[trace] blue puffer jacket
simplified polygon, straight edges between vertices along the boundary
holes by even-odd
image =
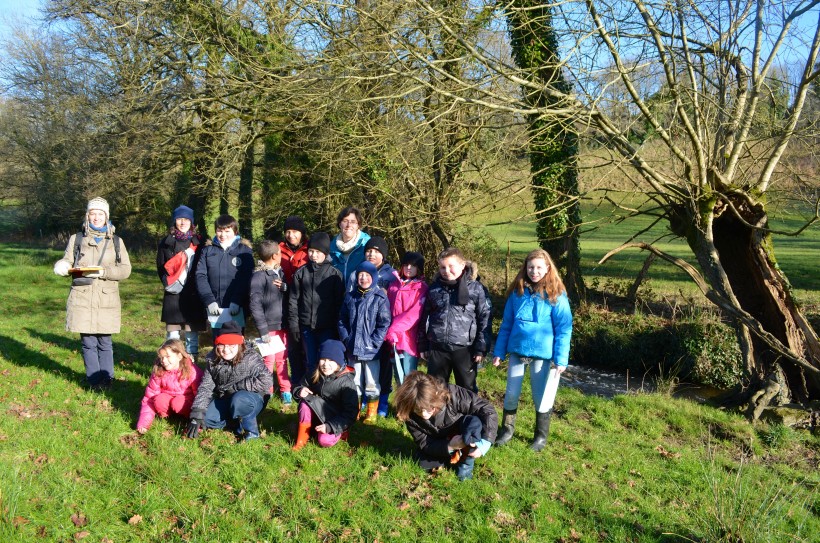
[[[339,250],[336,242],[340,238],[339,234],[330,241],[330,256],[334,267],[340,271],[343,278],[347,279],[351,273],[355,271],[359,264],[365,260],[364,247],[370,239],[370,235],[362,231],[356,244],[352,250],[346,254]]]
[[[202,248],[201,255],[196,270],[196,283],[199,295],[205,307],[213,302],[217,302],[221,308],[228,308],[232,302],[242,307],[246,306],[254,265],[254,261],[251,249],[240,240],[238,236],[227,250],[215,243]]]
[[[357,290],[346,295],[340,314],[338,327],[340,339],[345,345],[348,359],[352,361],[359,360],[368,361],[376,358],[383,342],[392,319],[389,301],[385,292],[378,288],[372,288],[363,294]]]
[[[567,366],[572,332],[572,315],[568,299],[565,293],[557,298],[555,305],[551,304],[548,299],[533,294],[526,288],[522,296],[514,292],[508,298],[495,346],[494,356],[503,358],[509,353],[515,353],[519,355],[544,360],[552,360],[556,365]]]

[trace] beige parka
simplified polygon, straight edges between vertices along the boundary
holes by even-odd
[[[72,283],[67,302],[66,331],[85,334],[112,334],[120,332],[121,320],[121,304],[119,294],[119,281],[126,279],[130,276],[132,267],[124,243],[120,239],[120,263],[116,264],[116,254],[113,237],[114,228],[109,223],[109,231],[104,239],[97,243],[92,235],[71,235],[62,260],[67,261],[70,266],[74,266],[75,243],[80,240],[80,257],[76,266],[102,266],[105,270],[102,278],[94,279],[88,285],[79,285]],[[100,263],[100,254],[104,255]]]

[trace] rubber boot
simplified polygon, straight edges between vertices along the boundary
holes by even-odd
[[[389,397],[389,394],[382,394],[379,396],[378,407],[378,416],[383,418],[387,417],[388,413],[389,405],[388,401]]]
[[[551,412],[551,410],[544,413],[536,413],[536,423],[533,443],[530,448],[536,452],[540,452],[545,446],[547,442],[549,431]]]
[[[296,442],[292,448],[293,451],[297,451],[301,449],[308,443],[309,439],[309,435],[311,424],[309,423],[299,423],[298,430],[297,438]]]
[[[517,409],[511,410],[507,410],[503,410],[502,427],[498,433],[494,444],[497,446],[502,446],[508,443],[513,436],[514,432],[517,413]]]
[[[475,457],[466,456],[456,467],[456,474],[459,480],[460,481],[471,480],[473,476]]]
[[[367,400],[365,417],[363,422],[366,424],[372,424],[376,422],[378,413],[377,415],[379,401],[377,397],[372,399],[368,398]]]

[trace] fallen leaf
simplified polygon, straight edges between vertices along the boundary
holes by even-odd
[[[73,513],[70,518],[73,524],[77,527],[82,527],[87,524],[87,520],[86,516],[82,513]]]
[[[80,540],[85,538],[89,536],[91,532],[86,531],[82,531],[74,534],[74,539],[76,540]]]
[[[402,511],[407,509],[411,506],[405,500],[405,502],[403,502],[398,505],[398,509]]]
[[[12,518],[12,524],[14,527],[18,527],[29,523],[28,519],[25,518],[20,516],[19,516]]]
[[[141,515],[135,514],[137,515],[133,515],[128,521],[128,525],[135,525],[139,524],[142,520],[142,519]]]

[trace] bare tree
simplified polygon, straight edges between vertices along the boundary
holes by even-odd
[[[642,0],[606,1],[588,0],[541,4],[561,38],[561,59],[542,58],[545,69],[561,70],[572,84],[569,91],[547,81],[538,82],[492,51],[458,36],[459,23],[430,1],[411,2],[462,43],[468,61],[480,64],[487,74],[479,81],[449,78],[451,83],[476,92],[487,107],[504,109],[518,114],[575,118],[586,134],[611,152],[618,167],[634,172],[635,193],[645,197],[645,204],[627,209],[630,213],[652,213],[688,242],[701,271],[678,262],[704,288],[704,293],[734,321],[747,366],[749,382],[740,398],[749,401],[749,414],[755,418],[770,401],[806,401],[820,397],[820,343],[795,302],[785,276],[776,264],[766,208],[767,196],[784,177],[781,162],[789,147],[805,136],[812,125],[799,125],[811,85],[819,75],[815,68],[820,42],[815,1],[745,2],[647,2]],[[502,77],[551,99],[540,106],[515,95],[499,95],[484,84]],[[778,59],[800,59],[800,76],[789,82],[777,80]],[[505,13],[537,9],[514,2],[505,5]],[[430,60],[426,65],[442,73],[449,59]],[[435,92],[458,99],[448,87],[429,82]],[[770,105],[782,102],[787,94],[788,106],[772,117]],[[817,202],[813,203],[808,224],[817,220]],[[496,3],[487,3],[484,13],[491,17]]]

